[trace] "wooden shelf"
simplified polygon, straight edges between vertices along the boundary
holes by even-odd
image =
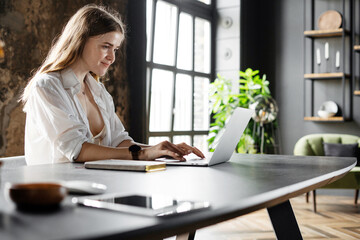
[[[337,29],[325,30],[310,30],[304,31],[304,35],[307,37],[315,38],[328,37],[341,37],[343,33],[343,29],[341,28]],[[345,31],[346,34],[350,32],[346,30]]]
[[[343,122],[345,121],[343,117],[339,116],[335,116],[337,117],[324,118],[316,117],[304,117],[304,120],[308,121],[312,121],[327,122]]]
[[[333,73],[316,73],[304,74],[304,78],[309,79],[338,79],[344,77],[349,78],[350,76],[350,74],[345,74],[342,72],[337,72]]]
[[[355,90],[353,94],[357,96],[360,96],[360,90]]]
[[[360,45],[354,45],[354,48],[352,48],[356,51],[360,51]]]

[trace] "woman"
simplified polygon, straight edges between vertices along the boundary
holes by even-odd
[[[176,145],[166,141],[153,146],[135,143],[125,130],[123,125],[115,113],[112,97],[97,79],[105,74],[110,66],[115,60],[115,54],[124,39],[124,27],[118,14],[99,6],[90,4],[83,7],[71,18],[50,50],[47,57],[27,86],[22,97],[26,114],[25,143],[25,157],[28,165],[48,163],[56,163],[73,161],[82,162],[104,159],[133,159],[152,160],[166,155],[181,161],[185,160],[183,156],[192,152],[199,156],[204,157],[199,150],[184,143]]]

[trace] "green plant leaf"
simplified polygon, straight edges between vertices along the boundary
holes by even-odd
[[[250,103],[253,102],[255,97],[259,95],[266,96],[271,96],[269,88],[270,81],[266,80],[266,75],[259,76],[259,70],[253,70],[249,68],[244,71],[239,71],[239,93],[235,94],[232,91],[232,81],[223,77],[219,73],[213,83],[210,84],[209,93],[209,100],[210,102],[213,121],[210,125],[208,142],[210,151],[212,151],[218,140],[219,136],[223,129],[227,121],[236,107],[248,108]],[[236,148],[236,152],[256,153],[261,140],[259,128],[259,124],[255,122],[251,119],[245,131]],[[265,133],[264,135],[266,147],[275,145],[274,137],[269,129],[265,128]],[[277,121],[275,120],[272,124],[273,127],[277,128]]]

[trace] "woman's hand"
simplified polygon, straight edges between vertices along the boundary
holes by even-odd
[[[184,143],[178,144],[176,145],[168,141],[164,141],[158,144],[141,150],[142,151],[138,154],[140,159],[149,160],[154,160],[154,159],[166,156],[173,158],[180,161],[185,161],[184,155],[189,155],[187,154],[193,153],[203,158],[204,156],[201,152],[201,151],[194,147],[192,147]]]
[[[197,148],[195,147],[190,146],[183,142],[184,143],[177,144],[175,145],[182,149],[186,151],[188,153],[184,155],[186,155],[192,153],[193,153],[199,157],[201,158],[205,158],[204,154]]]

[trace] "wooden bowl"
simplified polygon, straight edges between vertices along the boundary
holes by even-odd
[[[11,184],[9,187],[9,196],[12,201],[16,204],[18,208],[25,210],[47,210],[59,207],[61,202],[67,195],[67,189],[60,184],[56,183],[19,183],[17,184]]]

